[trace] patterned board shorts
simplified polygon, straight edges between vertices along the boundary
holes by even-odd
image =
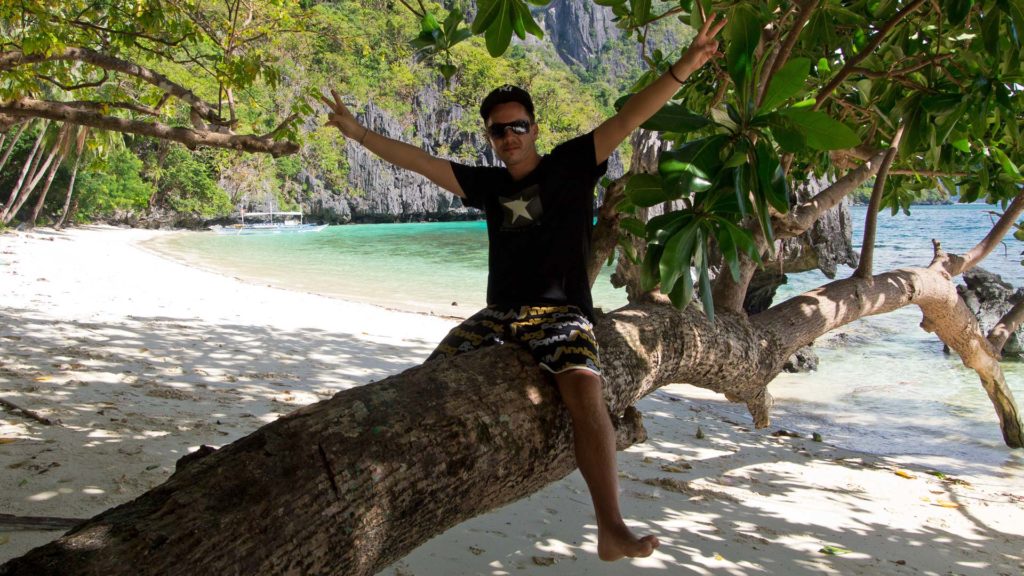
[[[541,367],[554,374],[574,369],[584,369],[597,374],[601,373],[598,347],[591,323],[578,307],[572,306],[525,306],[508,308],[488,306],[450,331],[426,361],[451,357],[484,347],[514,342],[526,347]]]

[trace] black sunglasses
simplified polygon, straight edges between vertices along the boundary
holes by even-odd
[[[521,135],[527,134],[530,130],[531,122],[527,120],[517,120],[507,123],[494,123],[487,128],[489,135],[496,140],[503,138],[507,129],[511,129],[514,134]]]

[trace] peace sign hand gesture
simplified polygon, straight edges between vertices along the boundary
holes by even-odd
[[[679,75],[685,77],[702,67],[706,62],[716,55],[721,55],[718,51],[719,43],[716,36],[726,24],[727,20],[724,16],[720,18],[714,15],[705,19],[704,23],[685,52],[673,67]]]
[[[347,138],[357,139],[365,135],[365,129],[358,122],[354,116],[344,104],[335,90],[331,88],[330,92],[333,100],[330,100],[321,95],[319,99],[330,108],[326,125],[338,128]]]

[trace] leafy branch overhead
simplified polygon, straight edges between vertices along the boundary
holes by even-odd
[[[301,28],[301,13],[295,0],[231,0],[213,5],[195,0],[106,0],[102,2],[29,0],[0,4],[0,117],[8,125],[38,117],[176,141],[191,147],[211,146],[278,155],[296,152],[297,120],[312,111],[304,99],[296,99],[286,111],[272,113],[255,109],[246,93],[262,85],[273,89],[282,82],[281,73],[265,49],[273,36]]]
[[[710,295],[711,254],[721,253],[732,277],[738,280],[741,264],[772,253],[779,228],[788,236],[795,230],[790,183],[813,175],[835,180],[887,149],[901,126],[905,129],[882,189],[881,207],[906,211],[917,194],[937,187],[968,202],[979,199],[1004,204],[1020,193],[1024,155],[1020,137],[1024,0],[944,0],[940,2],[881,0],[848,3],[831,0],[748,2],[592,0],[598,8],[610,10],[618,27],[641,43],[648,69],[629,90],[633,94],[663,74],[675,59],[663,46],[647,54],[647,33],[652,23],[672,16],[694,27],[716,13],[729,17],[723,40],[724,60],[704,67],[643,128],[659,132],[672,147],[661,155],[657,174],[634,174],[617,209],[629,218],[622,228],[648,243],[642,262],[645,288],[659,287],[678,306],[686,306],[693,292],[691,267],[708,316],[715,311]],[[483,1],[469,31],[484,36],[491,55],[504,54],[514,34],[523,39],[535,23],[527,5],[520,0]],[[444,35],[431,31],[435,55],[454,44],[450,32],[463,16],[457,13],[446,21]],[[639,210],[670,203],[675,209],[646,223],[632,218]],[[450,61],[440,68],[447,79],[458,76]],[[426,25],[419,41],[428,41]],[[463,31],[457,41],[469,38]]]

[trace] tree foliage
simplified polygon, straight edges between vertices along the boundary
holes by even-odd
[[[156,190],[155,186],[141,177],[142,162],[127,149],[122,147],[107,156],[103,162],[102,169],[89,171],[82,174],[77,185],[80,202],[80,211],[99,216],[115,216],[121,213],[141,214],[148,208],[150,201]]]
[[[648,242],[643,267],[646,289],[659,285],[678,307],[689,303],[692,288],[688,270],[695,266],[706,312],[713,315],[709,269],[716,246],[737,281],[742,259],[757,260],[764,249],[772,250],[777,225],[786,219],[791,203],[789,183],[812,174],[835,179],[891,145],[901,126],[902,134],[880,206],[905,210],[923,190],[941,188],[968,203],[979,199],[1004,204],[1020,192],[1024,157],[1021,140],[1021,62],[1024,4],[1021,0],[960,1],[831,0],[748,2],[593,0],[612,10],[619,27],[642,43],[652,23],[672,16],[697,27],[708,15],[725,14],[730,19],[724,34],[725,59],[701,70],[645,128],[658,131],[673,147],[662,155],[657,175],[634,176],[618,209],[625,213],[679,199],[686,207],[645,223],[628,220],[625,228]],[[522,0],[483,1],[470,30],[485,37],[492,55],[504,52],[513,33],[533,30]],[[634,93],[663,73],[677,56],[656,51],[645,58],[650,70],[633,87]]]
[[[8,125],[17,118],[40,117],[179,141],[192,147],[202,145],[281,154],[295,151],[296,119],[313,110],[303,101],[296,101],[282,121],[277,112],[250,107],[244,92],[262,83],[272,89],[280,83],[281,73],[266,49],[273,38],[300,25],[297,3],[293,0],[231,0],[215,3],[198,0],[72,0],[57,3],[46,0],[23,0],[0,4],[0,112]],[[260,136],[236,134],[238,130],[266,129],[269,124],[277,126]]]

